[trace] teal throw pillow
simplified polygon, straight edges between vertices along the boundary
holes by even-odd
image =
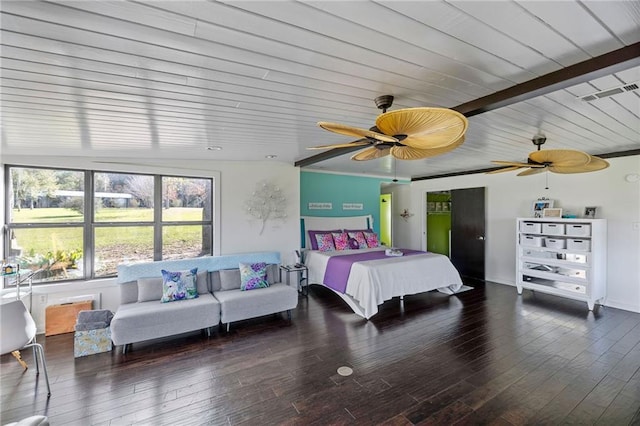
[[[192,268],[194,269],[174,272],[162,270],[163,284],[163,289],[161,301],[162,303],[180,300],[193,299],[198,297],[197,284],[197,268]]]

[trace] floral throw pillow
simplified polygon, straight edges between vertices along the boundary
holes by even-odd
[[[197,278],[197,267],[190,270],[172,272],[172,271],[161,270],[163,280],[162,287],[162,294],[161,303],[197,298],[198,294],[196,282]]]
[[[354,238],[357,242],[360,249],[367,248],[367,243],[363,232],[362,231],[358,231],[356,232],[349,232],[348,234],[350,238]]]
[[[341,233],[332,233],[332,235],[336,251],[337,250],[345,250],[349,249],[349,242],[348,244],[349,239],[348,234],[344,232],[339,232]]]
[[[324,234],[336,232],[342,232],[341,228],[340,229],[332,230],[319,231],[309,230],[308,233],[309,241],[312,250],[319,250],[318,246],[317,245],[317,240],[316,236],[319,234]]]
[[[244,263],[239,263],[241,282],[241,291],[244,291],[270,287],[267,278],[267,265],[264,261],[259,263],[254,263],[250,264]]]
[[[372,232],[364,232],[364,234],[366,241],[368,247],[371,248],[379,247],[380,245],[379,241],[378,236],[376,233]]]
[[[354,238],[349,238],[348,241],[349,249],[354,250],[360,249],[358,241]]]
[[[335,250],[335,247],[333,237],[331,233],[325,234],[316,234],[317,247],[319,251],[331,251]]]

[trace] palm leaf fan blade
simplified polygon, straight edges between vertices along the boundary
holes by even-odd
[[[493,160],[490,162],[497,164],[506,166],[523,167],[545,167],[542,165],[537,165],[529,163],[519,162],[505,161],[497,160]]]
[[[351,160],[361,161],[365,161],[372,160],[386,156],[390,154],[390,148],[386,147],[382,148],[374,147],[370,147],[352,156]]]
[[[337,123],[325,122],[317,122],[318,126],[326,130],[336,133],[354,137],[363,137],[372,138],[379,141],[386,142],[396,142],[399,140],[397,138],[369,130],[359,128],[345,125]]]
[[[554,150],[545,150],[535,151],[529,154],[529,159],[537,163],[549,163],[555,167],[571,167],[584,166],[590,162],[591,156],[585,152],[573,150],[561,149],[556,149]]]
[[[518,170],[522,168],[521,166],[507,166],[509,167],[505,167],[490,171],[485,173],[486,174],[496,174],[500,173],[513,171]]]
[[[391,148],[391,155],[398,159],[405,160],[411,160],[429,158],[444,154],[453,150],[463,144],[465,140],[465,136],[464,135],[452,144],[444,147],[431,149],[419,149],[408,146],[396,145]]]
[[[406,138],[401,141],[402,144],[418,149],[431,149],[445,147],[458,141],[466,132],[468,125],[468,121],[465,116],[451,109],[422,107],[401,109],[381,114],[376,121],[376,127],[385,134],[397,136],[406,135]]]
[[[364,146],[369,145],[372,143],[366,139],[359,140],[347,143],[335,144],[324,145],[309,147],[306,149],[311,150],[331,149],[336,148],[347,148],[357,146]]]
[[[543,168],[530,168],[527,170],[525,170],[517,174],[517,176],[527,176],[537,174],[546,171],[546,167],[541,167]]]
[[[581,166],[572,166],[574,167],[566,166],[557,166],[554,164],[549,167],[550,171],[557,173],[564,174],[570,174],[592,172],[602,170],[610,166],[607,161],[595,156],[590,156],[590,162],[585,165]]]

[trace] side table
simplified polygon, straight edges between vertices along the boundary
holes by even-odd
[[[32,282],[35,275],[42,271],[41,269],[36,270],[22,269],[18,269],[13,272],[8,274],[4,273],[0,274],[3,279],[9,281],[8,285],[4,283],[3,288],[15,287],[16,299],[21,299],[24,297],[29,296],[29,301],[28,312],[32,312],[33,299],[32,286]],[[27,288],[25,292],[21,289],[21,285],[27,283]]]
[[[286,284],[290,286],[290,276],[292,273],[296,273],[297,283],[297,288],[299,293],[308,298],[308,269],[305,265],[301,264],[295,265],[280,265],[280,281],[282,281],[283,270],[286,275]]]

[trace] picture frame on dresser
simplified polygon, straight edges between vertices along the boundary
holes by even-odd
[[[589,218],[594,219],[596,215],[596,213],[597,207],[585,207],[584,216],[585,218]]]
[[[561,218],[562,216],[562,208],[544,208],[543,211],[542,217],[547,218],[551,218],[549,217],[556,218]]]
[[[539,218],[543,217],[543,212],[545,208],[553,208],[554,204],[554,200],[544,199],[540,199],[535,201],[534,201],[532,205],[532,217],[535,218]]]

